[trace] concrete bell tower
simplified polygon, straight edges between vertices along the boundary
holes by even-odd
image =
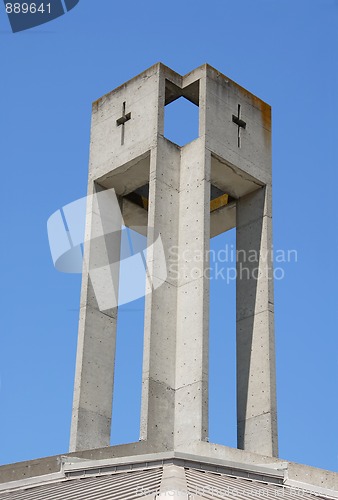
[[[271,205],[271,107],[208,65],[203,65],[183,77],[161,64],[157,64],[95,102],[93,106],[88,193],[92,194],[114,188],[125,225],[143,227],[148,240],[142,398],[140,442],[127,445],[129,454],[178,451],[210,456],[216,448],[208,442],[208,361],[209,305],[208,252],[210,238],[234,227],[237,231],[237,408],[238,448],[269,457],[277,457],[277,434],[274,327],[273,270],[271,260],[272,230]],[[100,309],[95,296],[93,278],[85,268],[83,276],[71,439],[71,452],[110,446],[116,327],[118,307]],[[164,106],[183,96],[199,107],[199,137],[182,148],[164,138]],[[98,222],[97,210],[88,202],[86,234],[90,236],[85,246],[85,254],[92,268],[102,265],[102,255],[95,236]],[[169,264],[173,246],[177,249],[177,265],[174,273],[169,266],[165,277],[159,264],[163,252]],[[107,237],[108,253],[117,263],[120,249],[117,236],[112,243]],[[118,294],[118,270],[115,266],[110,288],[106,294]],[[198,262],[190,262],[184,257],[186,248],[205,257]],[[154,243],[159,234],[163,245],[160,250]],[[258,258],[248,261],[247,256],[254,252]],[[161,286],[153,285],[162,278]]]
[[[66,499],[70,500],[195,499],[237,500],[243,498],[322,500],[338,500],[338,473],[278,459],[277,438],[273,309],[273,275],[271,259],[271,123],[269,106],[208,65],[200,67],[183,77],[161,64],[157,64],[96,102],[93,107],[83,275],[70,453],[0,467],[0,500]],[[235,227],[237,231],[237,413],[238,449],[208,442],[209,238]],[[134,269],[129,258],[123,259],[125,226],[132,228],[127,237],[142,239],[138,232],[146,236],[146,248],[137,249],[136,257],[143,262],[145,302],[142,403],[140,441],[110,447],[110,436],[113,392],[116,325],[126,264]],[[182,148],[164,138],[164,106],[182,96],[199,106],[199,137]],[[65,211],[68,227],[77,226],[80,219]],[[188,255],[199,255],[193,263]],[[129,289],[136,288],[131,278]]]

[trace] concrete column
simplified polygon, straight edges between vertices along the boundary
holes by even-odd
[[[207,437],[208,403],[208,323],[209,301],[206,251],[209,246],[209,215],[210,184],[208,180],[210,169],[210,153],[205,151],[203,141],[198,141],[181,148],[159,138],[158,148],[152,152],[150,180],[148,231],[148,249],[161,234],[168,272],[165,283],[146,296],[144,355],[141,424],[141,440],[147,440],[154,447],[158,446],[165,449],[172,449]],[[150,283],[164,278],[163,271],[158,265],[160,259],[155,245],[146,257]]]
[[[271,196],[271,186],[267,186],[240,198],[237,203],[237,250],[238,254],[237,271],[237,391],[238,448],[268,456],[278,456],[277,435],[276,394],[275,372],[273,288],[272,243]]]
[[[77,355],[70,446],[70,451],[76,451],[104,447],[110,445],[116,336],[117,313],[117,305],[121,228],[120,206],[116,197],[105,192],[106,198],[96,198],[89,196],[87,204],[86,233],[84,251],[84,263],[81,298]],[[104,192],[97,184],[91,182],[88,195]]]
[[[159,138],[158,145],[151,153],[150,173],[147,254],[147,265],[149,280],[145,308],[145,320],[143,370],[142,405],[141,412],[141,440],[147,440],[153,446],[163,449],[172,449],[174,430],[175,382],[176,325],[177,319],[177,276],[174,269],[170,268],[172,250],[178,247],[179,187],[180,148],[164,140]],[[154,243],[160,234],[169,274],[165,277],[165,270],[159,264],[162,260],[157,253],[163,250]],[[157,278],[167,280],[157,289],[149,289],[151,283],[156,283]]]
[[[204,141],[198,140],[182,148],[181,159],[181,169],[179,211],[179,246],[177,312],[176,378],[175,385],[176,390],[175,405],[175,447],[187,445],[191,442],[205,440],[208,436],[208,349],[209,327],[209,284],[207,251],[209,247],[210,233],[210,168],[211,157],[209,152],[204,149]]]

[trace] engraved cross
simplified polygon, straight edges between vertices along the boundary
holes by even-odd
[[[116,121],[117,126],[121,126],[121,145],[124,145],[125,129],[125,123],[131,119],[131,112],[127,113],[126,112],[126,102],[123,102],[122,111],[122,116],[118,119]]]
[[[236,115],[232,115],[232,120],[238,127],[238,147],[241,147],[241,129],[246,129],[246,123],[245,121],[241,119],[241,106],[242,105],[238,104],[238,113],[236,117]]]

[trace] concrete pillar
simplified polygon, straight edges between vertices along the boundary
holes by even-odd
[[[159,140],[156,150],[152,152],[150,162],[149,208],[148,219],[148,236],[147,247],[152,249],[147,254],[147,268],[149,277],[145,308],[144,348],[141,420],[141,439],[149,441],[152,445],[172,450],[174,435],[175,386],[176,337],[177,319],[177,295],[178,279],[174,269],[170,269],[171,250],[178,247],[179,190],[180,148],[163,140]],[[168,276],[162,276],[165,270],[160,268],[157,252],[162,250],[153,244],[160,234],[168,268]],[[166,281],[159,288],[153,289],[152,284],[163,277]]]
[[[70,451],[76,451],[109,446],[110,442],[114,372],[116,338],[117,306],[119,266],[121,235],[121,224],[120,207],[113,193],[104,192],[97,184],[91,183],[87,206],[86,237],[84,248],[84,264],[80,310],[77,356],[70,445]],[[101,194],[108,197],[102,199]],[[91,196],[97,194],[98,198]]]
[[[181,157],[181,169],[179,211],[179,243],[178,254],[179,258],[178,273],[177,320],[175,420],[175,446],[188,446],[190,442],[206,440],[208,436],[208,385],[209,321],[209,280],[208,269],[209,263],[207,251],[209,248],[210,232],[210,153],[206,151],[202,140],[198,140],[182,148]]]
[[[277,429],[274,328],[273,277],[272,252],[271,186],[267,186],[239,199],[237,203],[237,250],[238,254],[237,271],[237,398],[238,442],[239,448],[269,456],[277,456]]]
[[[155,240],[160,234],[167,264],[166,282],[159,288],[152,289],[146,297],[145,328],[141,425],[141,440],[148,440],[152,445],[168,449],[206,438],[208,425],[208,323],[209,301],[206,251],[209,247],[209,210],[210,184],[207,179],[210,172],[210,154],[205,152],[203,142],[199,140],[181,149],[166,140],[159,140],[157,150],[152,154],[150,180],[148,230],[148,248],[155,249],[146,257],[150,284],[163,277],[163,270],[158,267],[159,258],[156,254]],[[201,257],[196,263],[195,255]]]
[[[116,219],[117,207],[110,211],[116,215],[112,225],[106,213],[109,228],[104,237],[97,238],[97,231],[102,230],[102,221],[92,209],[90,199],[87,209],[86,234],[87,242],[85,246],[85,265],[83,274],[73,409],[70,450],[74,451],[104,447],[110,445],[117,313],[117,307],[109,307],[109,300],[105,303],[105,298],[109,299],[109,294],[117,295],[118,284],[120,237],[121,220]],[[92,108],[91,139],[89,171],[89,195],[102,188],[109,190],[114,189],[121,205],[128,205],[128,200],[124,199],[126,195],[149,182],[149,155],[155,145],[163,106],[159,108],[159,73],[160,65],[155,65],[126,84],[111,92],[94,102]],[[144,223],[137,218],[131,221],[131,225],[138,226]],[[101,303],[99,306],[96,291],[99,293]],[[112,261],[115,264],[113,270],[110,265]]]

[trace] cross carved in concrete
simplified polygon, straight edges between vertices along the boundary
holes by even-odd
[[[232,115],[232,120],[238,127],[238,147],[241,147],[241,129],[246,129],[246,123],[245,121],[241,119],[241,106],[242,105],[238,104],[238,113],[236,117],[236,115]]]
[[[125,129],[125,123],[131,119],[131,112],[127,113],[126,112],[126,102],[123,102],[122,111],[122,116],[118,119],[116,121],[117,126],[121,126],[121,145],[124,145]]]

